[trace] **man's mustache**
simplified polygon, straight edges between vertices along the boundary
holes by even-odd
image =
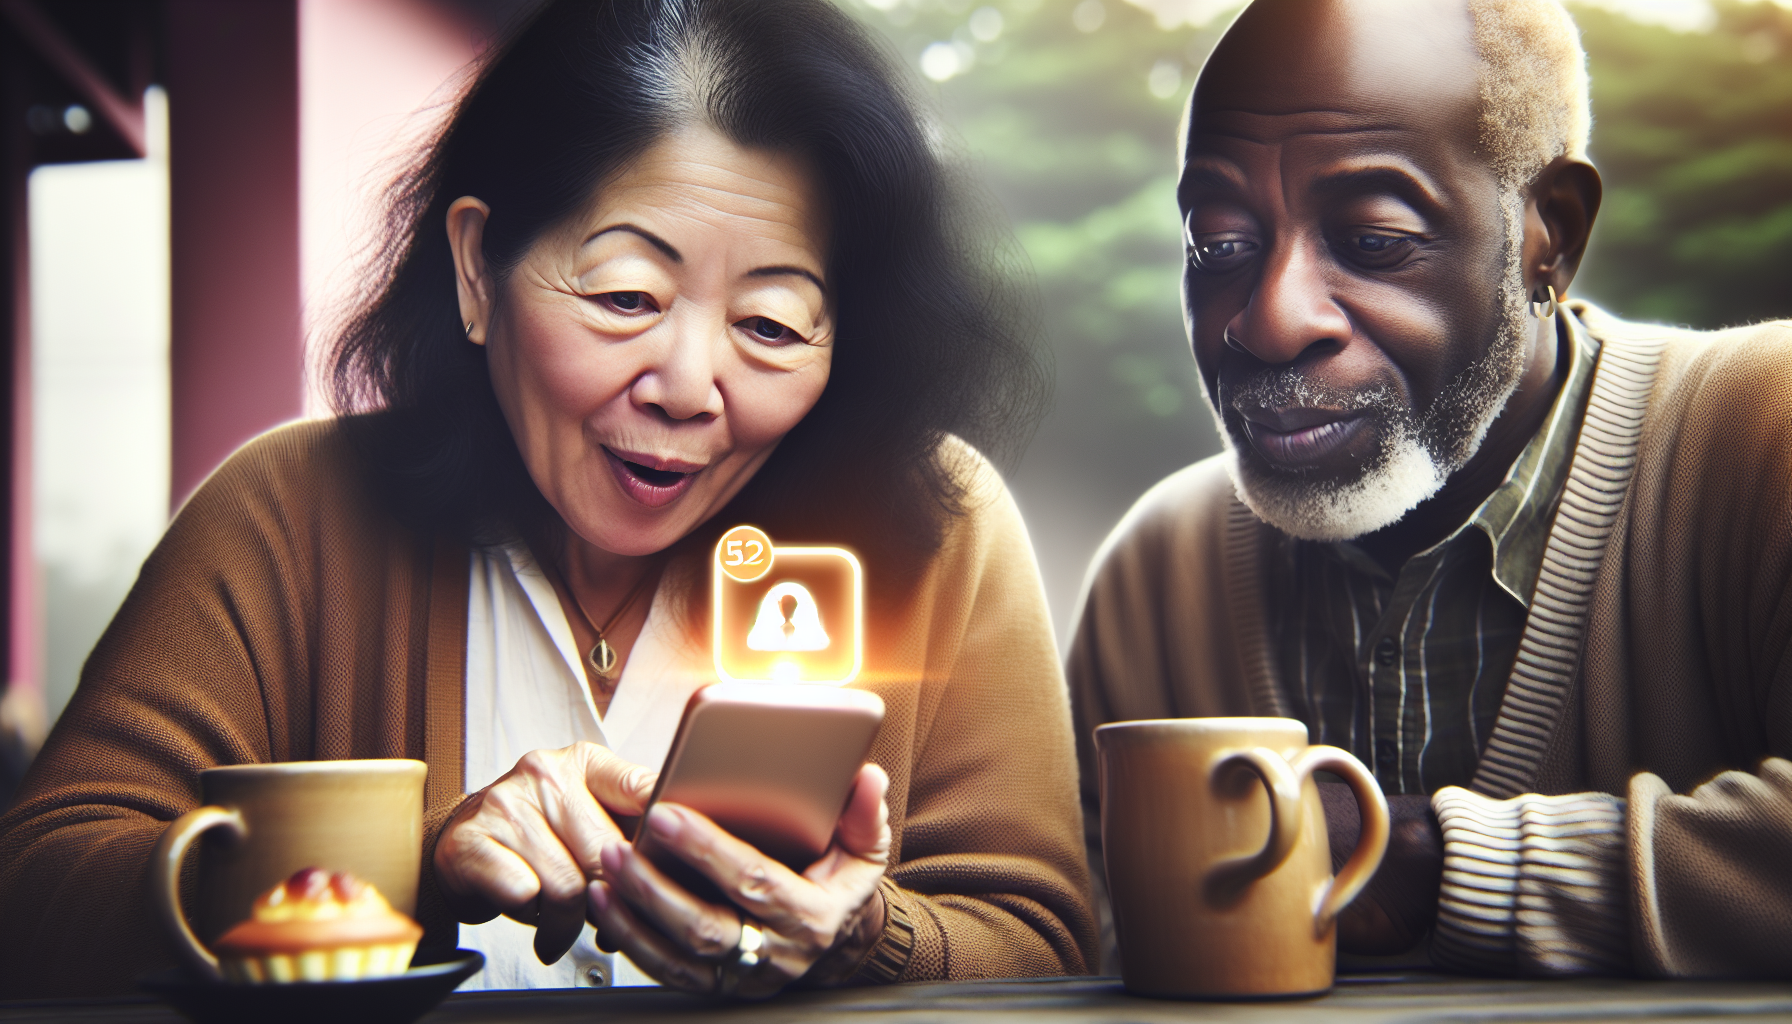
[[[1233,414],[1245,409],[1282,410],[1297,408],[1322,409],[1343,412],[1376,411],[1411,415],[1412,411],[1395,387],[1383,381],[1353,388],[1337,387],[1291,366],[1268,366],[1239,375],[1222,374],[1218,387],[1222,409]]]

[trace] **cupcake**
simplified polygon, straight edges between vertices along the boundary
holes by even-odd
[[[227,931],[213,946],[225,977],[232,982],[267,983],[347,981],[387,977],[406,971],[423,929],[408,917],[394,910],[373,886],[345,872],[332,873],[306,867],[255,900],[252,917]]]

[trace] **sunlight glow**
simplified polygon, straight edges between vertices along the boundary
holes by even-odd
[[[1594,7],[1622,14],[1642,23],[1661,25],[1680,32],[1706,32],[1715,26],[1716,14],[1710,0],[1567,0],[1570,10],[1577,6]],[[1167,29],[1183,25],[1205,26],[1222,16],[1229,16],[1245,5],[1239,0],[1128,0],[1154,14],[1160,27]],[[1791,9],[1792,0],[1766,0]]]

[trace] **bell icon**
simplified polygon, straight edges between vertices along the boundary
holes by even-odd
[[[812,594],[800,583],[787,580],[773,586],[764,596],[746,642],[749,649],[764,652],[818,651],[828,648],[830,640],[822,625],[817,604]]]

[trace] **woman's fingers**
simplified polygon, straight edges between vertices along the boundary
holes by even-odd
[[[577,901],[543,901],[538,912],[533,948],[541,963],[548,965],[558,962],[576,943],[585,925],[584,892],[581,886]]]
[[[452,907],[458,920],[474,924],[483,923],[503,913],[507,909],[532,902],[539,893],[539,880],[527,863],[507,847],[484,834],[470,834],[457,839],[464,847],[451,861],[453,878],[448,877],[448,872],[439,871],[445,890],[452,889],[465,895]]]
[[[607,881],[595,881],[588,888],[588,905],[590,916],[602,936],[625,954],[638,967],[667,986],[700,993],[714,993],[717,987],[716,962],[700,960],[683,951],[634,913]]]
[[[541,811],[539,804],[522,798],[512,790],[494,791],[493,812],[486,824],[493,830],[492,838],[525,864],[533,876],[535,893],[519,899],[522,893],[513,888],[503,894],[506,900],[501,906],[507,916],[536,928],[535,951],[544,964],[555,962],[576,942],[584,922],[584,889],[588,880],[586,870],[559,837],[559,831]],[[484,880],[489,899],[499,894],[491,879]]]
[[[651,830],[655,841],[712,880],[727,898],[770,927],[791,936],[812,927],[814,912],[821,909],[822,895],[815,886],[728,832],[700,813],[677,804],[663,802],[656,805],[643,821],[643,828]]]
[[[653,785],[653,773],[623,761],[598,745],[583,743],[555,751],[537,750],[524,755],[513,770],[484,791],[447,828],[437,846],[434,862],[456,916],[465,921],[489,920],[494,909],[536,928],[535,951],[543,963],[553,963],[576,942],[586,919],[586,885],[602,871],[602,848],[624,840],[604,805],[612,799],[619,813],[637,811]]]
[[[562,759],[561,752],[535,752],[525,756],[524,762],[539,755],[555,758],[552,763],[532,766],[541,769],[530,778],[536,788],[535,803],[555,837],[587,876],[595,878],[601,870],[600,854],[605,845],[626,839],[587,784],[591,774],[585,770],[587,764],[600,755],[618,769],[635,767],[617,759],[606,750],[593,744],[577,744]],[[579,879],[577,903],[582,911],[584,879]]]
[[[689,893],[633,848],[617,846],[604,852],[609,897],[627,903],[638,920],[673,942],[683,955],[743,973],[730,982],[730,994],[748,997],[771,995],[808,970],[831,947],[834,932],[827,924],[838,919],[821,889],[724,831],[703,816],[677,805],[659,804],[646,821],[661,821],[654,838],[688,862],[701,867],[740,906],[712,904]],[[742,936],[742,924],[751,918],[761,930],[763,941],[756,966],[748,968],[731,965]],[[667,828],[667,821],[694,820],[694,828]],[[738,893],[752,891],[760,897],[749,902]]]
[[[730,965],[741,936],[742,911],[764,934],[756,967],[725,966],[729,993],[745,997],[770,995],[829,956],[856,960],[875,940],[883,912],[875,898],[889,849],[886,801],[887,775],[872,767],[859,774],[830,851],[801,876],[689,808],[670,803],[658,803],[641,823],[654,848],[685,861],[715,883],[734,906],[712,904],[688,891],[633,847],[616,844],[603,851],[604,881],[590,887],[591,915],[603,943],[617,945],[634,957],[631,944],[641,944],[661,967],[635,961],[651,973],[671,972],[704,990],[690,962]]]
[[[585,774],[587,791],[614,813],[625,815],[638,815],[643,811],[657,782],[658,773],[619,758],[606,748],[595,744],[582,744],[578,747],[585,758]]]
[[[605,850],[605,877],[614,892],[620,895],[637,914],[652,923],[660,933],[670,938],[699,959],[718,960],[728,955],[737,947],[741,934],[741,916],[735,908],[715,905],[693,895],[673,881],[631,847],[620,843]]]
[[[588,786],[586,766],[593,760],[605,761],[618,770],[626,764],[595,744],[577,744],[559,751],[532,751],[519,761],[516,772],[532,799],[521,800],[509,816],[522,835],[517,851],[537,874],[541,890],[534,909],[535,951],[542,963],[555,963],[577,940],[586,920],[586,886],[601,870],[601,849],[623,838]]]
[[[776,934],[773,958],[792,978],[800,975],[840,940],[874,893],[885,865],[848,854],[836,845],[805,875],[800,876],[727,832],[702,815],[678,804],[658,803],[643,824],[655,831],[655,840],[706,875],[726,897],[763,926],[770,944]]]

